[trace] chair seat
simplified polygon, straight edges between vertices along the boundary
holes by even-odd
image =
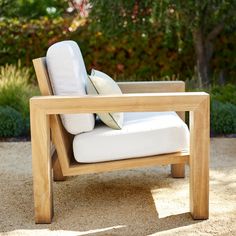
[[[83,163],[90,163],[116,160],[148,156],[183,151],[189,149],[189,131],[187,126],[179,117],[175,112],[145,112],[143,113],[137,112],[135,113],[125,113],[124,120],[124,127],[120,130],[114,130],[100,123],[96,125],[94,129],[90,132],[80,134],[75,136],[73,142],[73,150],[76,161]]]

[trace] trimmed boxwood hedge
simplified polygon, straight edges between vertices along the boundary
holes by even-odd
[[[215,135],[218,134],[231,134],[236,133],[236,107],[234,104],[228,103],[229,102],[223,103],[221,102],[216,100],[212,100],[211,103],[211,133]]]
[[[23,132],[25,128],[25,125],[24,120],[21,114],[13,108],[12,108],[8,106],[2,107],[4,106],[0,106],[0,137],[5,138],[12,137],[16,137],[20,136]]]

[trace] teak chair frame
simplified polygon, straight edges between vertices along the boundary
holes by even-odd
[[[190,168],[189,180],[190,186],[190,213],[194,219],[207,219],[209,215],[209,95],[204,92],[185,92],[185,83],[180,81],[156,82],[128,82],[118,83],[124,94],[120,95],[104,96],[50,96],[53,95],[48,75],[45,58],[38,58],[33,60],[33,62],[39,86],[42,96],[34,97],[30,99],[30,110],[31,132],[34,200],[35,218],[35,223],[51,223],[53,215],[52,178],[55,180],[63,180],[68,176],[109,171],[148,166],[165,165],[171,164],[171,173],[173,177],[184,177],[184,168],[185,164],[189,164]],[[114,112],[153,112],[156,111],[177,111],[180,116],[184,119],[184,112],[189,110],[190,116],[190,148],[189,152],[183,152],[154,156],[107,162],[90,164],[83,164],[75,162],[72,150],[72,135],[68,134],[63,127],[60,118],[58,114]],[[52,151],[51,140],[56,150]]]

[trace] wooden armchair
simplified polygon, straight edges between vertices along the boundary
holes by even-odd
[[[179,81],[169,82],[130,82],[118,83],[124,95],[100,96],[52,96],[52,91],[48,75],[45,57],[33,60],[39,86],[42,96],[30,98],[30,105],[33,177],[35,216],[35,223],[51,223],[53,215],[52,178],[55,180],[64,180],[66,176],[70,176],[90,173],[94,173],[141,167],[171,164],[171,173],[173,177],[184,177],[184,165],[189,163],[190,169],[189,183],[190,185],[190,211],[193,219],[207,219],[209,212],[209,168],[208,164],[209,160],[209,94],[202,92],[184,92],[185,88],[185,84]],[[72,150],[72,135],[65,131],[58,114],[109,112],[121,112],[127,112],[177,111],[184,120],[184,111],[190,111],[190,148],[189,152],[182,152],[153,156],[123,160],[86,164],[82,164],[75,161]],[[54,152],[51,146],[51,141],[55,147]]]

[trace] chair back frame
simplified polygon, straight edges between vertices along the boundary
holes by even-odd
[[[57,154],[62,170],[69,168],[70,162],[72,161],[73,157],[72,143],[73,139],[73,135],[72,135],[67,132],[62,124],[61,120],[59,116],[60,115],[50,115],[50,120],[51,138],[56,150]],[[41,57],[43,58],[38,58],[33,60],[33,63],[40,91],[42,96],[46,96],[53,95],[53,93],[48,73],[47,68],[46,61],[46,57]]]
[[[55,147],[63,176],[66,176],[106,171],[145,166],[154,165],[172,164],[171,168],[174,176],[175,163],[178,165],[176,172],[180,172],[180,164],[182,164],[181,172],[183,176],[184,164],[188,163],[189,153],[187,152],[180,152],[172,154],[159,155],[150,157],[136,158],[128,160],[113,161],[105,163],[81,164],[75,161],[72,148],[73,135],[68,133],[63,126],[59,115],[50,115],[50,121],[51,139]],[[126,93],[130,93],[165,92],[181,92],[185,91],[185,83],[181,81],[177,81],[173,82],[162,82],[150,84],[143,82],[122,82],[118,83],[122,91]],[[53,94],[49,76],[47,69],[46,58],[42,57],[33,60],[33,63],[40,91],[42,96],[48,96]],[[178,112],[178,114],[184,121],[185,117],[185,112]],[[145,160],[141,159],[145,158]]]

